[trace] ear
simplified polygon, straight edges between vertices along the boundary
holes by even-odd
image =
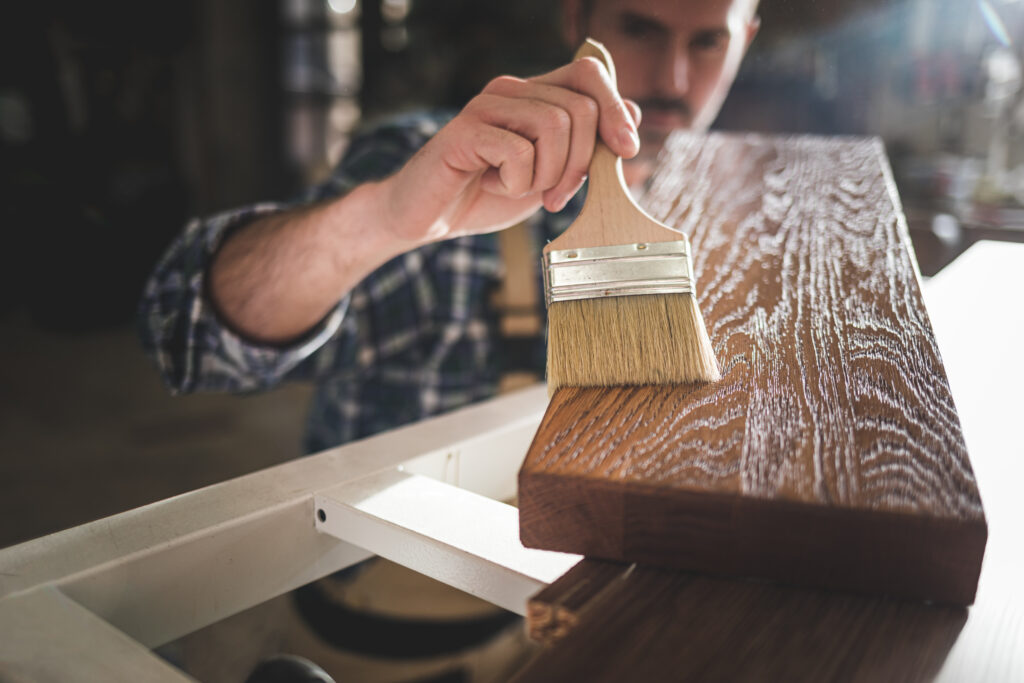
[[[585,23],[582,14],[582,8],[580,0],[562,0],[562,32],[563,38],[568,46],[574,49],[582,43],[585,37]]]

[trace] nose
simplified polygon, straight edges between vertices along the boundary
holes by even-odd
[[[685,95],[689,87],[689,71],[690,65],[689,56],[685,45],[681,45],[673,41],[664,47],[659,66],[657,86],[660,94],[664,96],[678,96]]]

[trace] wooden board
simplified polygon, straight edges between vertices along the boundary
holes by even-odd
[[[942,364],[924,305],[905,223],[881,142],[861,139],[783,138],[715,134],[707,137],[673,136],[644,204],[654,216],[691,234],[700,305],[724,375],[713,385],[560,390],[554,396],[518,477],[521,537],[526,546],[724,574],[762,577],[801,584],[968,604],[973,601],[987,534],[982,506]]]
[[[800,681],[900,681],[905,683],[934,680],[967,620],[967,610],[960,606],[930,605],[767,584],[716,579],[678,571],[585,560],[531,600],[528,627],[545,632],[547,647],[512,679],[517,683],[548,681]],[[545,629],[533,618],[546,609],[549,614],[560,614],[558,630]]]

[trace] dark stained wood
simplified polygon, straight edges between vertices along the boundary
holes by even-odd
[[[521,537],[525,545],[612,559],[840,589],[968,604],[973,601],[987,534],[983,510],[943,366],[923,302],[906,227],[881,143],[875,140],[715,135],[673,137],[644,204],[656,218],[688,232],[693,245],[700,305],[723,372],[723,381],[711,385],[559,390],[553,398],[519,475]]]
[[[549,681],[896,681],[931,681],[941,668],[966,619],[967,611],[960,607],[918,604],[758,583],[715,579],[676,571],[585,560],[532,601],[544,603],[544,596],[570,592],[588,575],[605,588],[572,610],[574,628],[562,636],[554,647],[546,648],[512,680],[518,683]]]
[[[635,565],[603,561],[585,561],[576,565],[554,583],[543,589],[529,600],[527,606],[526,623],[528,636],[536,642],[547,645],[555,644],[577,626],[582,611],[595,602],[595,598],[629,575]]]

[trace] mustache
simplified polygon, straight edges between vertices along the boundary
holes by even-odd
[[[692,110],[688,103],[684,100],[669,98],[652,97],[636,101],[642,112],[655,112],[681,115],[689,119],[692,118]]]

